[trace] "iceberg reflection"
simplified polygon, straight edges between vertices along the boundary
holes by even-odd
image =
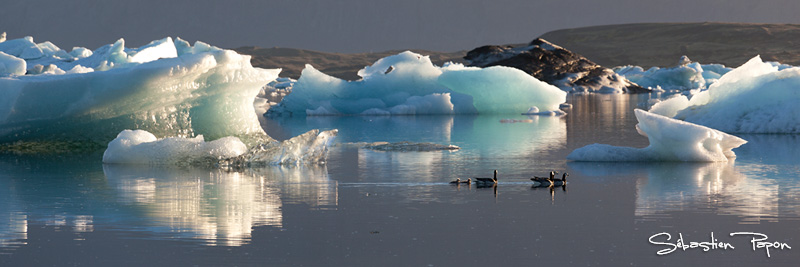
[[[265,226],[282,227],[283,223],[282,206],[286,203],[305,203],[314,207],[336,206],[338,197],[335,184],[331,186],[324,167],[292,168],[277,167],[273,168],[248,170],[244,172],[229,172],[222,170],[184,169],[157,167],[104,165],[103,170],[111,187],[119,191],[119,202],[136,206],[144,212],[150,226],[148,230],[155,232],[168,232],[171,236],[206,240],[211,245],[239,246],[248,242],[254,227]]]
[[[781,210],[781,204],[787,196],[777,181],[769,177],[750,176],[743,173],[742,168],[733,162],[697,163],[670,162],[648,163],[604,163],[570,162],[569,167],[584,175],[593,176],[612,176],[616,177],[627,176],[635,177],[636,197],[634,214],[640,219],[646,221],[669,217],[674,212],[697,211],[714,213],[720,215],[732,215],[741,217],[740,223],[744,224],[777,221],[779,217],[787,217],[786,211]],[[628,181],[604,181],[608,183],[623,183]],[[798,211],[792,211],[791,216],[798,217]]]
[[[0,211],[0,248],[12,248],[27,244],[28,229],[28,219],[26,214],[19,212]],[[1,249],[0,254],[3,254]]]
[[[11,180],[3,177],[7,175],[0,174],[0,249],[17,247],[26,244],[28,232],[28,218],[27,214],[19,210],[19,200],[14,186]],[[0,254],[4,254],[1,249]],[[5,167],[1,165],[0,167]]]

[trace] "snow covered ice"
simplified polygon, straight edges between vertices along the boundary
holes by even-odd
[[[636,109],[635,116],[639,122],[636,127],[639,133],[648,138],[650,145],[644,148],[622,147],[600,144],[593,144],[576,149],[567,156],[567,160],[580,161],[678,161],[723,162],[735,157],[735,153],[731,150],[747,143],[743,139],[714,129],[670,118]]]
[[[730,71],[713,84],[705,91],[699,92],[690,98],[680,95],[655,104],[650,110],[651,112],[702,125],[726,132],[733,133],[774,133],[795,134],[800,133],[800,87],[800,68],[783,68],[778,64],[762,62],[761,58],[757,56],[740,67]]]
[[[252,67],[249,56],[218,48],[198,41],[193,46],[181,39],[163,38],[138,48],[126,48],[124,38],[92,51],[85,48],[73,48],[72,52],[65,52],[50,42],[34,43],[32,36],[0,42],[0,143],[37,142],[74,142],[104,146],[113,139],[106,157],[106,162],[123,163],[161,162],[168,164],[178,161],[194,161],[202,157],[220,158],[242,156],[242,143],[247,147],[278,147],[278,143],[264,133],[254,109],[254,99],[264,85],[277,78],[281,69],[262,69]],[[283,156],[324,161],[325,148],[295,147],[281,147]],[[307,142],[295,142],[299,144],[328,145],[325,141],[333,138],[335,131],[309,134]],[[163,153],[170,159],[160,159],[154,155]],[[315,151],[310,155],[301,155],[303,151]],[[272,157],[286,162],[288,157]]]
[[[346,81],[325,74],[308,65],[303,71],[300,78],[293,86],[292,93],[286,96],[279,105],[270,109],[270,115],[404,115],[427,114],[463,114],[522,113],[534,105],[546,111],[557,110],[560,103],[566,102],[566,93],[556,87],[540,81],[517,69],[505,67],[491,67],[487,68],[467,67],[460,64],[447,64],[442,67],[434,66],[429,57],[408,51],[381,59],[357,72],[363,79],[355,81]]]

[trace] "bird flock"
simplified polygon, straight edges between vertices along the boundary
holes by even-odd
[[[556,178],[558,171],[550,171],[549,177],[541,177],[535,176],[529,179],[533,182],[533,187],[565,187],[567,184],[567,177],[570,175],[565,171],[560,179]],[[484,186],[493,186],[497,185],[498,179],[497,177],[498,171],[494,169],[494,176],[490,178],[479,177],[469,178],[465,180],[458,178],[449,183],[455,185],[465,184],[469,185],[474,184],[479,187]]]

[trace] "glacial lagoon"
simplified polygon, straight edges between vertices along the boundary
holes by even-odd
[[[103,165],[101,150],[92,154],[22,155],[0,155],[0,266],[47,265],[106,265],[155,266],[191,265],[416,266],[513,266],[546,264],[619,266],[623,265],[726,264],[749,266],[760,264],[793,265],[800,259],[800,161],[800,137],[796,135],[738,135],[749,142],[734,150],[738,158],[728,163],[638,162],[572,162],[565,159],[572,150],[594,143],[636,147],[647,147],[647,139],[636,132],[633,109],[646,104],[650,95],[570,95],[566,101],[574,105],[563,117],[510,115],[289,117],[260,119],[269,136],[282,140],[315,129],[340,129],[326,165],[260,168],[237,171],[198,168]],[[459,146],[460,150],[425,152],[385,152],[360,148],[359,143],[413,141]],[[660,233],[670,233],[673,245],[680,234],[686,242],[710,242],[712,233],[716,241],[730,243],[735,249],[680,248],[664,256],[655,253],[670,246],[650,243],[651,237]],[[567,188],[534,188],[529,177],[546,175],[551,170],[570,173]],[[795,249],[771,249],[769,258],[764,248],[752,249],[750,236],[730,236],[738,231],[766,234],[769,241],[787,244]],[[500,174],[497,187],[448,184],[453,178],[489,177],[496,168]]]

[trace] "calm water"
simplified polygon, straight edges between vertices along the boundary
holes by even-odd
[[[636,133],[633,109],[648,96],[569,96],[574,108],[566,117],[484,116],[342,117],[288,118],[263,122],[271,136],[282,139],[316,128],[341,130],[326,166],[257,169],[239,173],[215,170],[102,165],[100,154],[73,156],[0,156],[0,266],[41,265],[213,265],[400,266],[481,266],[551,264],[564,265],[645,266],[681,264],[796,265],[800,256],[800,137],[785,135],[742,135],[749,143],[735,150],[738,156],[734,163],[582,163],[565,161],[565,156],[574,149],[592,143],[645,147],[648,141]],[[718,241],[731,243],[733,250],[680,250],[660,257],[655,252],[668,246],[649,244],[648,238],[663,231],[671,234],[674,241],[680,232],[686,242],[709,242],[712,231]],[[458,145],[462,150],[451,152],[374,152],[345,142],[408,141]],[[570,185],[565,189],[532,188],[528,178],[551,170],[570,172]],[[728,236],[734,232],[754,232],[769,235],[769,240],[788,244],[792,250],[753,250],[748,236]],[[446,184],[457,177],[488,176],[498,168],[501,182],[494,188]],[[500,119],[531,119],[521,123],[501,123]]]

